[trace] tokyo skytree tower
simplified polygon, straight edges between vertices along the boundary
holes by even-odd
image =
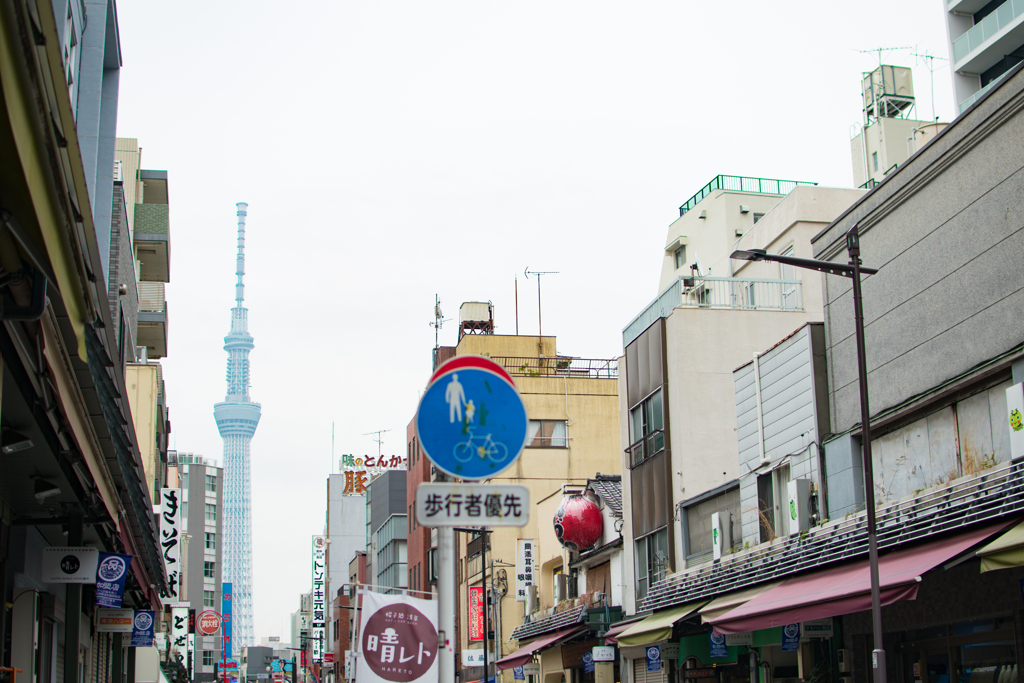
[[[251,401],[249,396],[250,376],[248,354],[255,347],[247,326],[247,310],[244,306],[244,261],[246,202],[236,204],[238,220],[235,299],[237,304],[232,310],[230,333],[225,338],[224,349],[228,352],[227,375],[227,393],[225,401],[214,405],[214,415],[224,446],[224,470],[222,570],[223,583],[233,583],[232,639],[231,650],[238,654],[242,647],[254,644],[252,585],[250,443],[256,430],[261,414],[260,404]]]

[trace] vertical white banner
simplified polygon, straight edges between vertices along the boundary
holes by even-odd
[[[311,646],[312,662],[317,663],[322,662],[326,635],[326,589],[325,578],[326,538],[322,536],[313,536],[312,549],[312,581]]]
[[[170,604],[178,604],[181,600],[180,592],[181,574],[181,489],[173,488],[163,488],[161,496],[160,541],[167,580],[167,591],[161,595]]]
[[[188,627],[189,607],[172,607],[171,612],[170,645],[171,651],[179,653],[183,662],[187,656],[188,646]]]
[[[534,573],[535,563],[535,548],[534,539],[517,539],[516,580],[516,601],[521,602],[527,601],[527,588],[535,583]]]
[[[193,680],[194,676],[195,662],[195,641],[196,637],[195,634],[188,634],[187,658],[188,676],[189,680]]]
[[[364,591],[360,619],[359,654],[356,659],[356,680],[360,683],[438,683],[438,610],[436,601],[414,598],[403,595],[387,595]]]

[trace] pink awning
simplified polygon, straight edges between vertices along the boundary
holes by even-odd
[[[498,660],[495,665],[498,670],[504,670],[523,665],[532,661],[533,656],[536,652],[573,636],[587,629],[587,626],[575,626],[539,637],[510,654]]]
[[[730,634],[782,626],[808,620],[838,616],[871,609],[869,561],[864,559],[847,564],[792,578],[735,609],[711,620],[715,633]],[[889,553],[879,557],[879,573],[882,605],[887,605],[903,600],[916,599],[921,575],[967,550],[1006,528],[1010,522],[1002,522],[945,539]]]

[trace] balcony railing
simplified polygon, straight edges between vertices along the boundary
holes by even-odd
[[[623,343],[626,347],[657,319],[668,317],[674,308],[687,307],[726,309],[796,311],[802,310],[802,284],[800,280],[762,279],[715,277],[697,278],[680,277],[640,314],[623,329]]]
[[[629,456],[629,462],[631,468],[641,463],[647,459],[661,451],[665,448],[664,430],[654,430],[632,444],[625,450]]]
[[[952,46],[955,65],[980,47],[988,40],[992,38],[1000,31],[1008,26],[1024,13],[1024,0],[1007,0],[960,37],[953,41]]]
[[[165,312],[166,308],[165,291],[163,282],[140,282],[138,286],[139,296],[139,310],[149,312]]]
[[[786,195],[798,185],[817,185],[817,183],[808,182],[724,175],[718,175],[680,207],[680,217],[692,209],[704,198],[716,190],[723,190],[747,192],[763,194]]]
[[[605,378],[614,379],[618,377],[618,370],[617,359],[592,359],[557,356],[555,357],[494,357],[490,359],[501,365],[512,376],[550,377]]]

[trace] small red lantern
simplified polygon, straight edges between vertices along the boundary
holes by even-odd
[[[553,522],[556,535],[559,541],[564,547],[577,552],[590,547],[597,543],[601,537],[603,526],[603,518],[598,505],[589,499],[579,495],[572,495],[564,498],[556,512]]]

